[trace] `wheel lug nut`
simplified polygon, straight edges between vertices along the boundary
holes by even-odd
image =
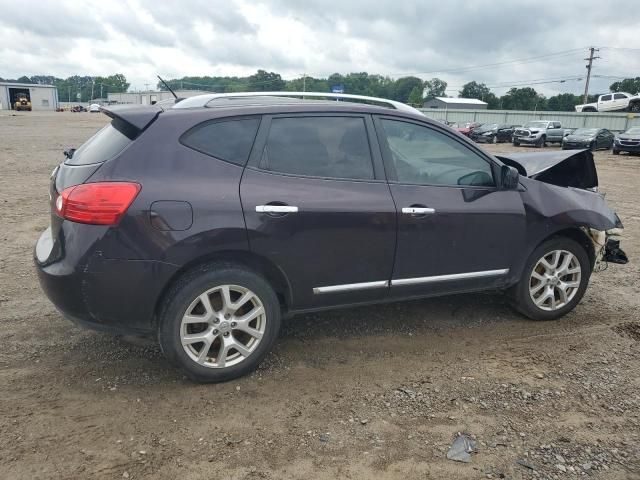
[[[229,332],[225,332],[223,335],[226,337],[230,336],[229,335]]]
[[[217,318],[216,317],[213,321],[213,323],[217,324],[218,322],[219,324],[219,319]]]
[[[237,325],[237,323],[235,322],[231,322],[231,327],[235,328]]]
[[[220,332],[216,329],[214,329],[213,332],[213,334],[217,334]]]

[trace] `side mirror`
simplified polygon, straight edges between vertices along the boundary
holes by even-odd
[[[517,169],[511,166],[503,165],[501,168],[501,186],[503,190],[514,190],[518,188],[519,182],[519,173]]]

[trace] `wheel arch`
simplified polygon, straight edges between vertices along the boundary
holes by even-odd
[[[185,275],[194,270],[206,264],[218,262],[232,263],[251,270],[265,278],[273,288],[281,305],[282,311],[287,311],[292,301],[291,286],[284,272],[272,262],[265,258],[251,251],[237,250],[226,250],[210,253],[193,259],[176,271],[165,285],[158,297],[154,309],[154,326],[156,326],[158,317],[167,293],[176,282]]]
[[[584,248],[589,258],[591,264],[591,268],[595,267],[596,255],[594,245],[592,240],[583,228],[577,226],[559,230],[545,237],[536,244],[531,250],[531,253],[543,243],[553,238],[560,237],[564,237],[573,240]]]

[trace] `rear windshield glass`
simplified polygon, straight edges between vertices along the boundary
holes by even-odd
[[[65,163],[69,165],[83,165],[101,163],[109,159],[114,157],[121,152],[133,141],[114,126],[114,121],[101,129],[74,152],[71,158],[67,159]]]

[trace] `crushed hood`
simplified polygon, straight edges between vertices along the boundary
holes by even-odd
[[[558,186],[571,187],[583,189],[592,189],[598,186],[597,173],[592,153],[587,150],[562,150],[538,153],[513,153],[497,155],[497,158],[505,164],[516,168],[521,175],[540,181]]]

